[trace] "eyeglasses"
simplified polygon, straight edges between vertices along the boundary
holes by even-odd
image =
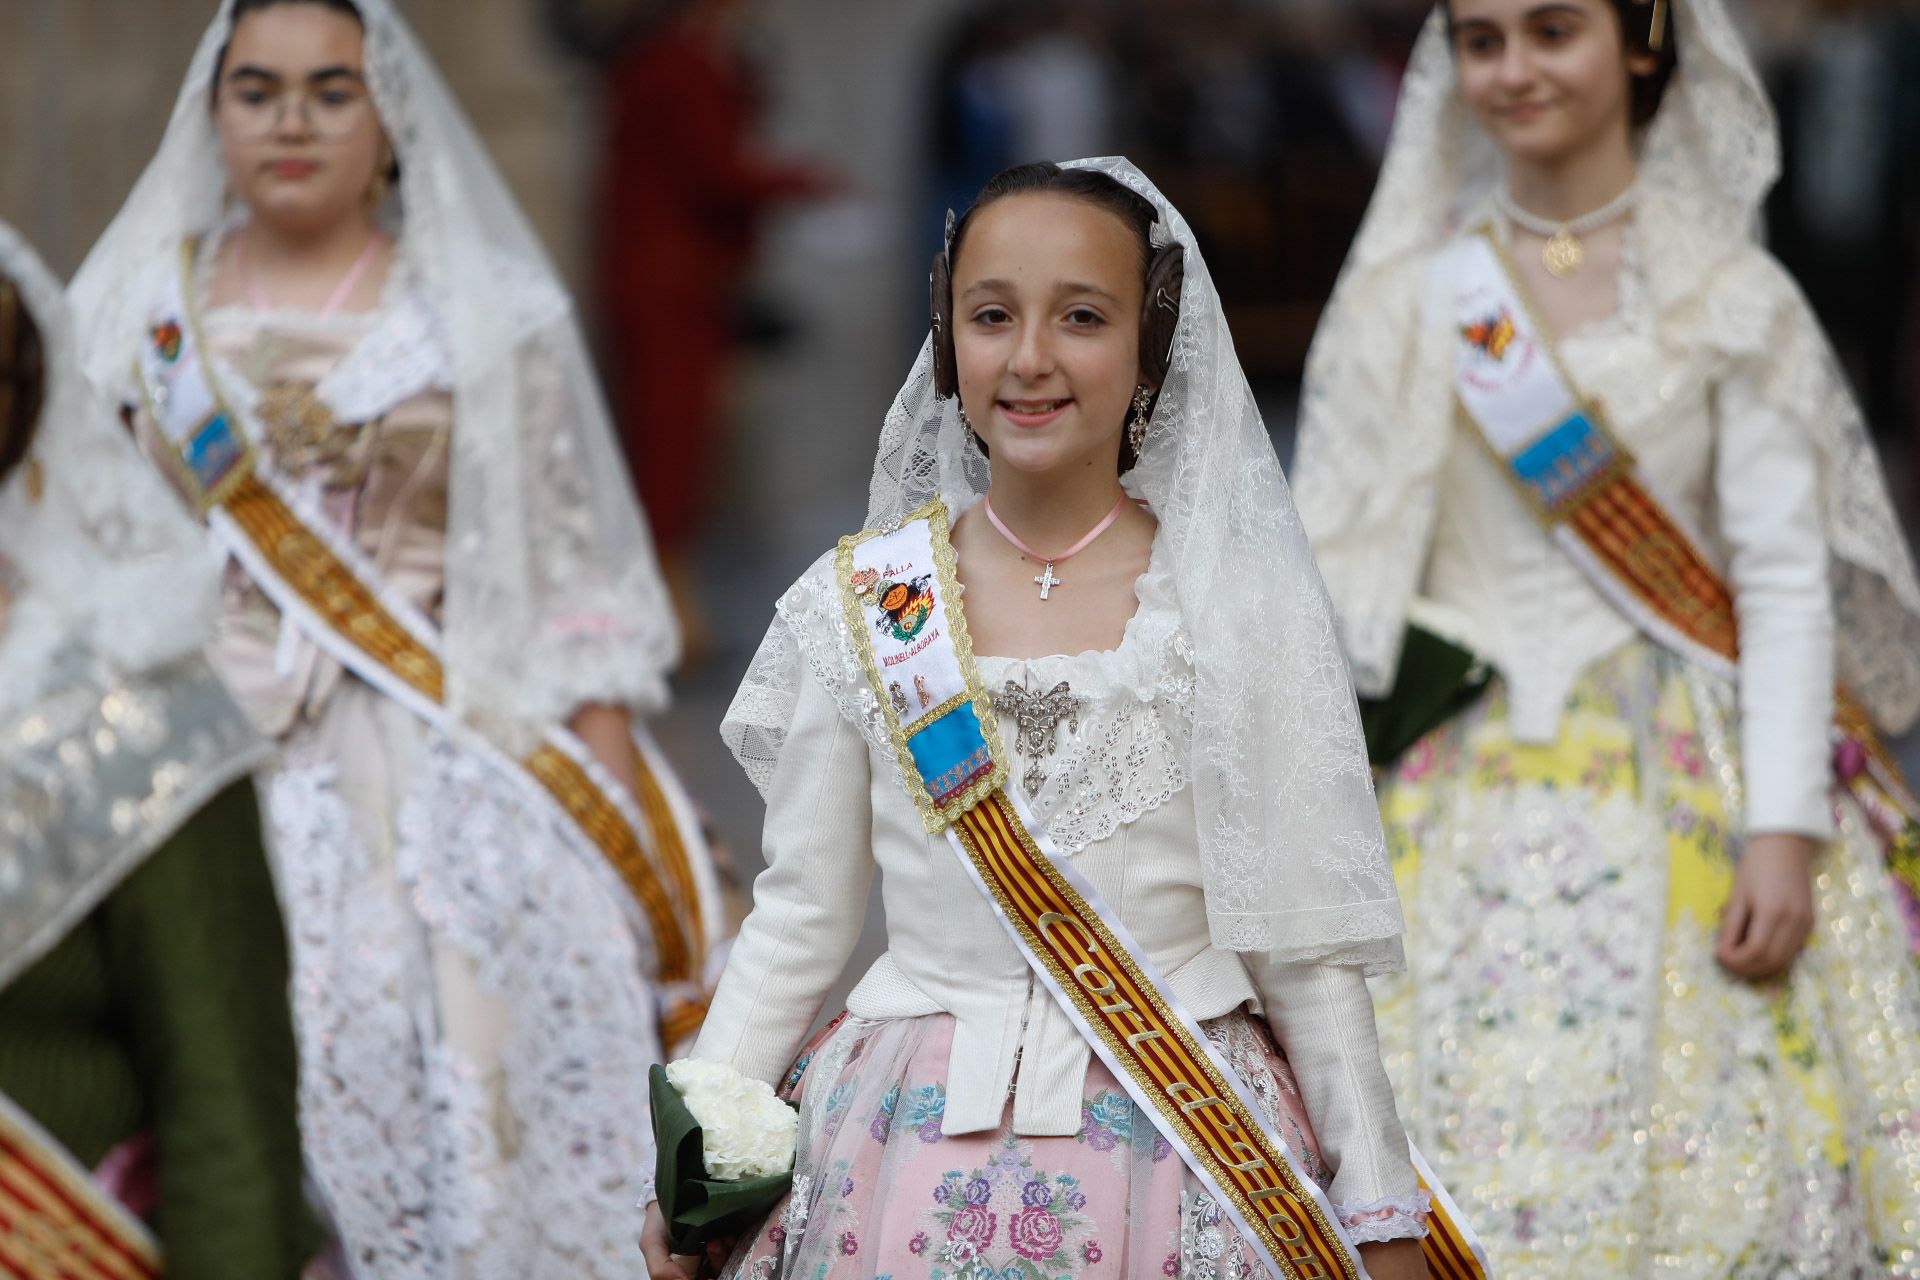
[[[342,142],[364,123],[373,108],[367,91],[357,83],[343,80],[277,91],[249,82],[226,86],[219,96],[218,111],[223,130],[238,141],[249,143],[265,142],[292,130],[297,119],[300,133],[324,143]]]

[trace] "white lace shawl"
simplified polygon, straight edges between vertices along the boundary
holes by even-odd
[[[1647,315],[1664,351],[1688,353],[1708,377],[1737,370],[1760,377],[1767,400],[1803,426],[1821,449],[1823,510],[1835,596],[1840,677],[1882,727],[1898,732],[1920,715],[1920,586],[1863,419],[1819,326],[1795,284],[1756,242],[1760,205],[1779,170],[1779,146],[1771,108],[1722,0],[1674,0],[1670,8],[1681,64],[1639,149],[1638,254]],[[1436,10],[1419,40],[1403,86],[1392,138],[1373,199],[1308,356],[1295,475],[1300,506],[1336,606],[1355,681],[1364,693],[1385,693],[1397,663],[1408,607],[1426,560],[1454,403],[1446,354],[1420,323],[1431,255],[1481,217],[1500,174],[1497,147],[1470,115],[1459,93],[1443,17]]]
[[[1075,162],[1110,174],[1149,200],[1161,214],[1156,233],[1184,246],[1186,275],[1172,362],[1130,489],[1149,502],[1160,523],[1155,553],[1177,613],[1193,681],[1190,767],[1211,933],[1215,945],[1300,961],[1328,960],[1382,970],[1399,965],[1402,925],[1352,694],[1321,584],[1264,425],[1236,356],[1219,301],[1191,230],[1142,173],[1121,158]],[[788,591],[722,726],[723,737],[763,791],[780,756],[801,680],[811,672],[873,743],[884,743],[876,704],[855,657],[826,556]],[[869,526],[897,520],[937,494],[957,515],[987,488],[989,467],[959,427],[955,405],[933,393],[930,347],[926,345],[883,425],[870,491]]]
[[[31,452],[0,489],[0,561],[6,562],[9,602],[0,632],[0,713],[27,705],[44,693],[58,651],[73,644],[100,655],[127,676],[147,672],[194,652],[203,644],[217,604],[218,577],[200,532],[181,510],[113,413],[89,388],[75,361],[72,324],[58,282],[12,228],[0,222],[0,274],[15,282],[44,342],[46,394]]]
[[[435,68],[390,0],[360,0],[370,90],[400,164],[401,178],[384,214],[399,233],[399,270],[418,289],[445,340],[456,409],[452,446],[445,612],[449,702],[457,713],[512,744],[588,701],[623,701],[644,711],[661,703],[679,642],[653,552],[568,298],[535,235]],[[132,286],[177,254],[181,240],[222,226],[225,182],[208,104],[215,59],[231,28],[231,0],[223,0],[192,61],[159,151],[73,282],[71,295],[84,339],[85,372],[103,389],[123,389],[153,299]]]

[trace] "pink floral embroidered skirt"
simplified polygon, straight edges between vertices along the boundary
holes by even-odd
[[[889,1280],[905,1276],[931,1280],[1241,1280],[1264,1272],[1220,1207],[1096,1057],[1083,1085],[1081,1127],[1073,1137],[1021,1137],[1011,1132],[1010,1109],[997,1132],[942,1135],[953,1022],[947,1015],[877,1022],[845,1019],[797,1067],[789,1088],[802,1107],[794,1189],[753,1237],[742,1241],[725,1271],[726,1280]],[[1209,1037],[1255,1092],[1268,1117],[1324,1188],[1329,1180],[1290,1070],[1258,1019],[1240,1011],[1207,1024]]]

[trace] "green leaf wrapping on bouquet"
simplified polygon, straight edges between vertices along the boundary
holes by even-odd
[[[699,1254],[710,1240],[739,1235],[754,1228],[790,1189],[792,1173],[735,1181],[709,1179],[704,1161],[704,1135],[700,1125],[660,1065],[650,1068],[651,1109],[657,1148],[656,1197],[668,1230],[669,1246],[674,1254]]]
[[[1409,625],[1391,692],[1382,698],[1359,698],[1359,710],[1370,762],[1377,767],[1389,767],[1427,733],[1447,722],[1476,701],[1492,679],[1488,666],[1472,652],[1416,625]]]

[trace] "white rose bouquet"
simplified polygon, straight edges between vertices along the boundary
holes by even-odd
[[[764,1082],[743,1076],[725,1063],[682,1060],[650,1071],[653,1118],[657,1149],[655,1193],[668,1229],[670,1247],[677,1254],[698,1254],[710,1239],[738,1234],[751,1227],[785,1195],[790,1185],[798,1132],[798,1113]]]

